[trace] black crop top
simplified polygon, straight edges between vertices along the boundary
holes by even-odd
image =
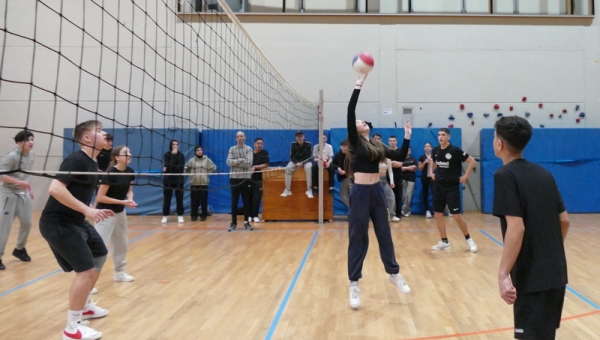
[[[358,133],[356,126],[356,116],[355,111],[360,91],[359,89],[355,89],[351,97],[348,107],[347,122],[348,134],[349,150],[354,156],[354,161],[351,165],[352,171],[355,173],[378,173],[380,160],[371,160],[367,151],[359,142],[358,138],[362,138]],[[398,157],[394,157],[399,161],[404,161],[407,155],[410,142],[408,139],[404,139]],[[385,150],[385,154],[387,158],[391,158],[391,151],[388,147],[384,146]]]

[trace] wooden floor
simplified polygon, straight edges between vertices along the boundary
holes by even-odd
[[[358,311],[349,308],[346,265],[347,223],[342,221],[319,225],[311,222],[293,223],[256,223],[254,232],[239,230],[228,234],[229,215],[213,216],[206,222],[161,225],[159,216],[129,217],[130,241],[127,271],[137,279],[129,284],[112,282],[112,261],[108,261],[97,286],[99,305],[110,310],[108,317],[90,321],[91,326],[103,332],[107,339],[512,339],[512,309],[499,298],[496,276],[502,249],[497,218],[479,213],[467,213],[466,217],[473,237],[479,247],[479,253],[471,254],[453,221],[448,217],[451,251],[433,252],[428,249],[439,240],[434,222],[421,216],[412,216],[392,225],[392,234],[401,271],[414,292],[406,296],[389,284],[379,257],[376,239],[371,232],[371,247],[365,262],[363,276],[360,282],[362,305]],[[0,272],[0,339],[59,339],[66,320],[68,291],[73,275],[61,272],[35,222],[27,248],[33,259],[31,263],[21,263],[10,254],[14,246],[17,226],[13,228],[4,259],[7,270]],[[572,215],[572,226],[566,243],[570,282],[557,339],[600,339],[600,227],[598,215]]]

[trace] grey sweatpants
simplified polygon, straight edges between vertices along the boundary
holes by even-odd
[[[403,180],[402,183],[402,195],[403,199],[402,212],[403,214],[407,214],[410,213],[411,209],[411,202],[413,194],[415,183],[414,181],[409,181]]]
[[[123,212],[115,213],[115,216],[111,217],[96,224],[96,229],[107,247],[111,244],[110,252],[113,258],[114,266],[114,271],[124,271],[126,263],[127,263],[126,258],[128,244],[127,237],[128,230],[127,227],[127,217],[125,209]]]
[[[352,184],[351,179],[349,178],[345,178],[341,181],[340,188],[340,197],[343,203],[349,208],[350,205],[349,200],[349,195],[351,190]]]
[[[15,217],[18,217],[20,221],[20,226],[17,238],[16,249],[22,250],[25,246],[31,229],[32,221],[32,203],[29,191],[22,194],[8,193],[2,192],[0,196],[2,207],[2,214],[0,217],[0,259],[2,259],[5,249]]]
[[[392,189],[387,180],[385,176],[380,176],[380,183],[382,184],[386,199],[388,211],[389,218],[395,217],[396,215],[395,197]]]
[[[297,170],[298,168],[295,163],[290,161],[285,169],[285,190],[291,191],[292,176],[293,172]],[[303,165],[303,167],[306,176],[307,190],[312,190],[312,162],[308,162]]]

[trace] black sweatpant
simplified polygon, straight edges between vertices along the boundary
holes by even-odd
[[[231,197],[231,204],[232,224],[237,224],[237,206],[239,201],[239,197],[241,194],[244,208],[244,221],[246,222],[250,216],[250,207],[251,203],[250,199],[251,193],[251,179],[235,179],[230,179]]]
[[[401,169],[399,172],[395,167],[393,170],[394,176],[394,180],[395,186],[392,190],[394,194],[395,200],[395,216],[399,218],[403,217],[402,212],[402,198],[403,200],[402,193],[402,173]]]
[[[251,181],[251,199],[250,216],[253,217],[258,217],[259,211],[260,206],[262,198],[262,181]]]
[[[332,189],[334,186],[334,174],[333,165],[329,165],[331,166],[328,168],[324,168],[324,176],[328,176],[329,183],[329,187],[327,188],[323,188],[324,192],[328,191],[330,186]],[[313,189],[317,188],[317,191],[318,189],[318,175],[319,167],[317,163],[314,163],[312,167],[312,179]],[[313,193],[315,194],[319,193],[318,192],[318,191]]]
[[[208,195],[208,186],[204,185],[196,186],[192,184],[190,193],[191,199],[191,217],[198,217],[198,207],[201,206],[202,210],[201,217],[207,217],[207,211],[208,203],[207,205]]]
[[[378,183],[367,185],[354,183],[352,187],[350,196],[349,231],[348,262],[348,274],[350,281],[358,281],[362,276],[362,266],[367,253],[369,242],[368,233],[369,223],[369,219],[373,220],[374,229],[377,240],[379,244],[380,256],[386,272],[390,274],[395,274],[399,273],[400,268],[395,258],[394,244],[392,240],[385,195],[382,184]]]
[[[173,191],[175,191],[176,205],[176,211],[178,216],[183,216],[184,212],[183,195],[183,183],[181,183],[176,187],[165,187],[163,191],[163,216],[167,216],[170,214],[171,202]]]
[[[423,173],[421,178],[422,190],[422,198],[425,210],[430,212],[433,213],[433,209],[432,204],[429,203],[429,195],[430,189],[433,193],[433,187],[432,189],[433,182],[430,177],[428,177],[424,174]]]

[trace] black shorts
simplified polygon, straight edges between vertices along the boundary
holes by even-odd
[[[517,298],[514,305],[514,320],[515,330],[514,335],[515,339],[555,339],[556,331],[559,328],[564,300],[566,287],[538,292],[517,294]]]
[[[460,192],[461,184],[443,184],[437,183],[433,180],[433,188],[432,192],[433,196],[433,208],[434,212],[443,213],[447,204],[450,213],[455,214],[461,214],[461,199]]]
[[[58,263],[65,272],[75,271],[76,272],[81,272],[89,270],[95,267],[94,258],[105,256],[109,253],[102,239],[94,227],[87,220],[80,224],[54,217],[41,216],[39,224],[40,232],[49,245]]]

